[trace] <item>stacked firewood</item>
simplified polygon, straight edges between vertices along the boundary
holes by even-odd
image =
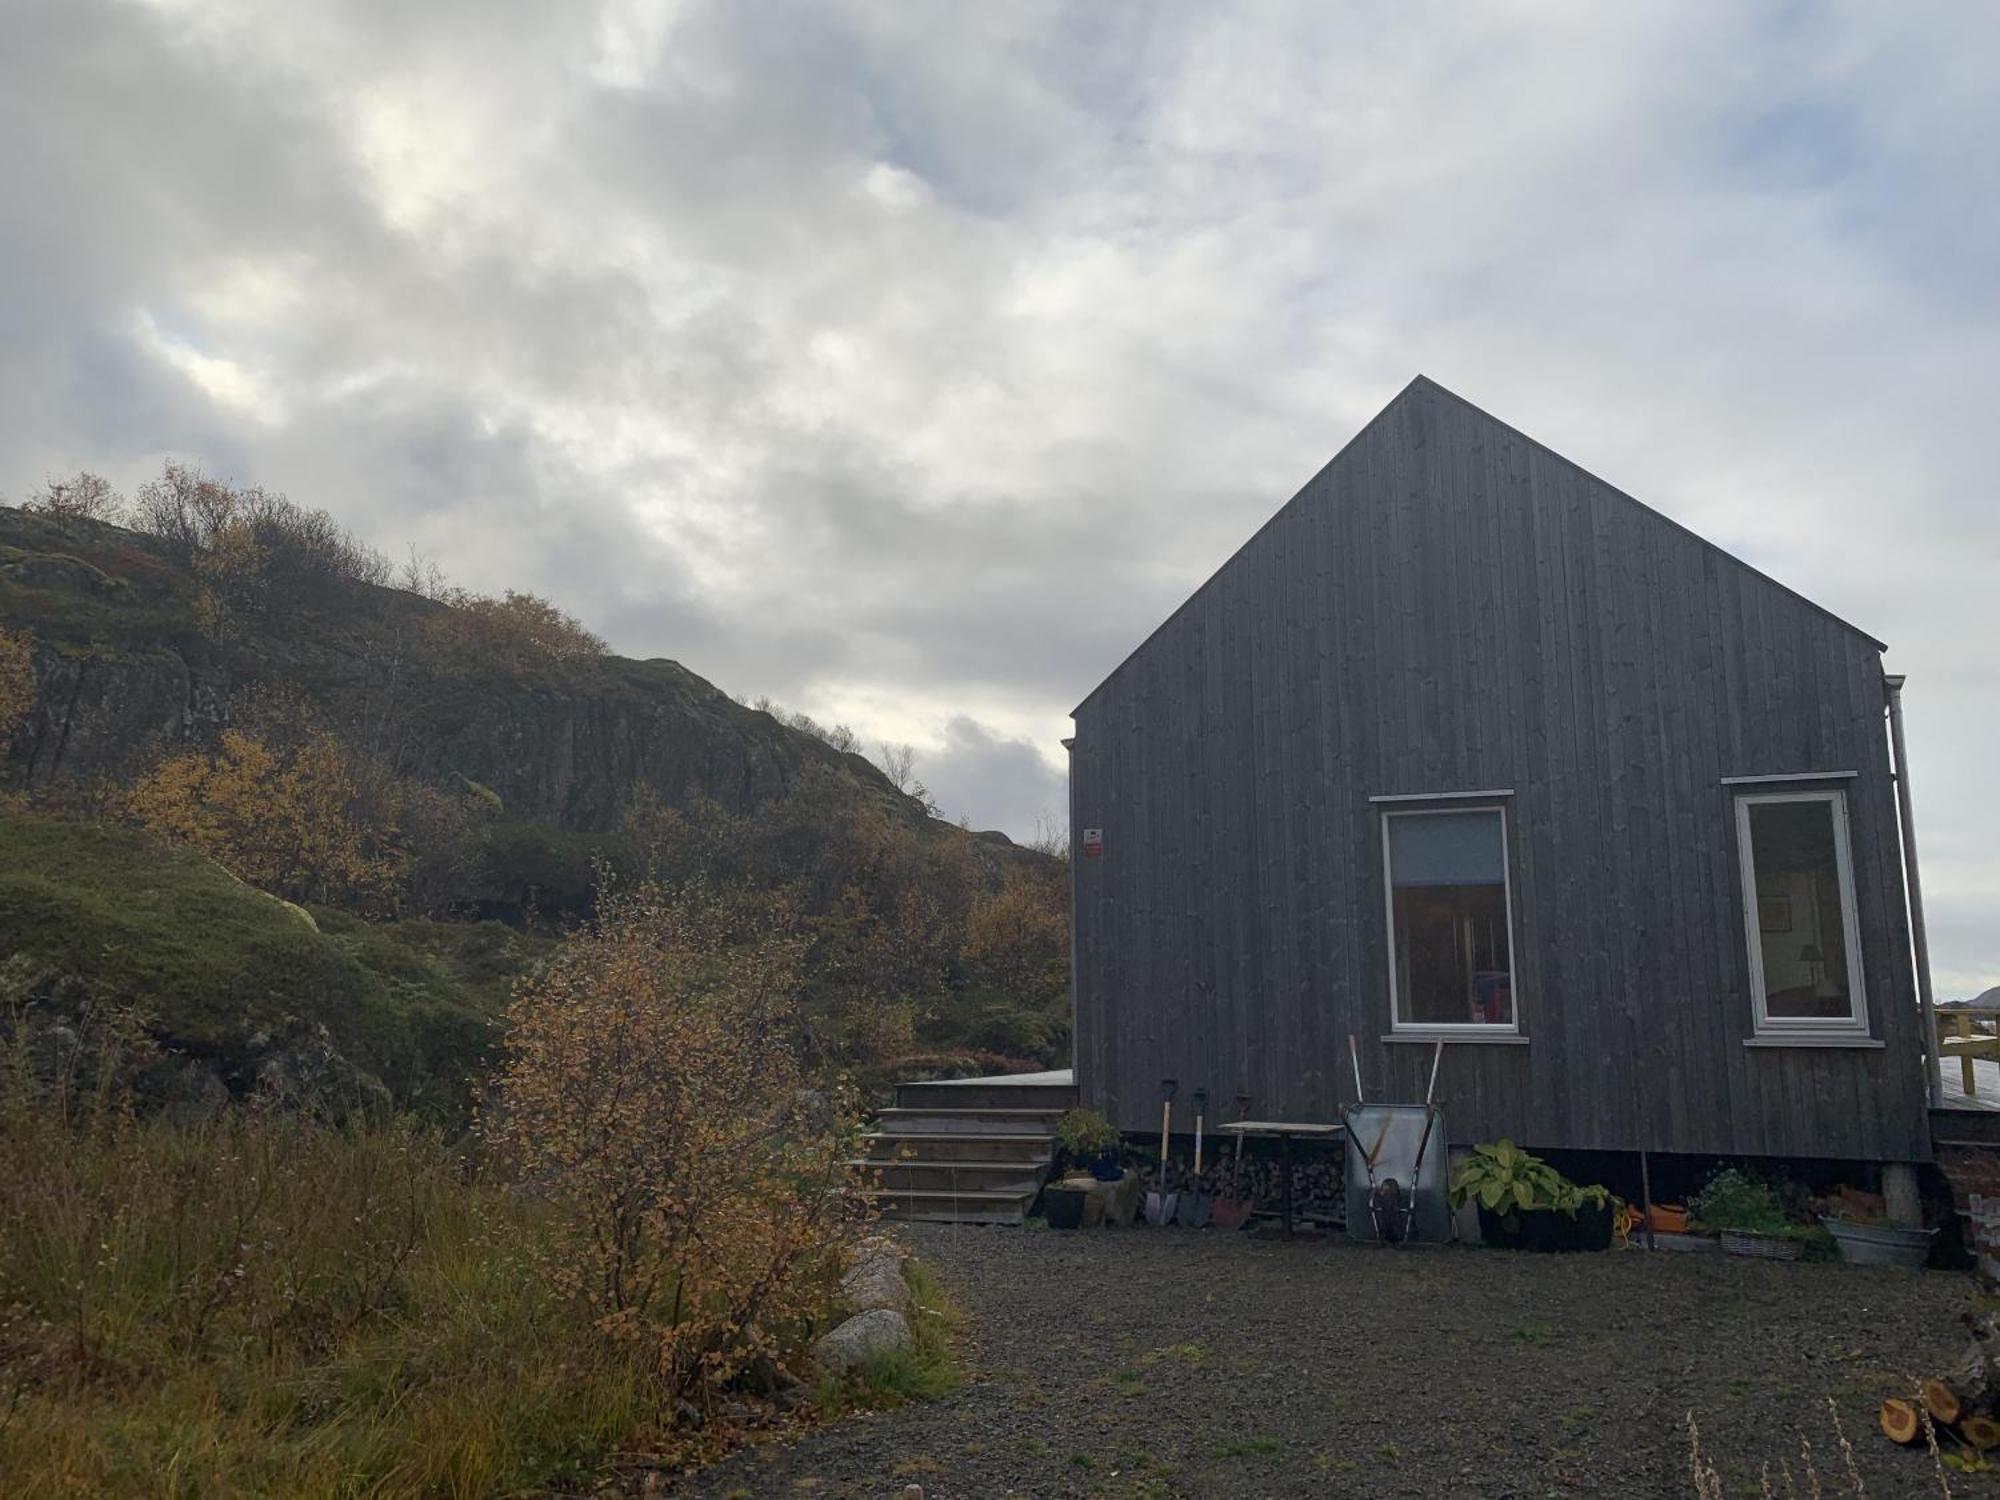
[[[1171,1192],[1201,1191],[1216,1196],[1239,1195],[1254,1204],[1257,1213],[1275,1215],[1282,1211],[1285,1163],[1276,1155],[1246,1154],[1241,1166],[1240,1183],[1231,1187],[1235,1169],[1233,1154],[1225,1153],[1222,1160],[1205,1159],[1198,1179],[1187,1160],[1169,1159],[1166,1188]],[[1342,1220],[1345,1214],[1343,1159],[1337,1153],[1300,1152],[1292,1162],[1294,1215],[1302,1219]],[[1127,1171],[1137,1171],[1149,1192],[1158,1189],[1159,1159],[1130,1152],[1125,1163]]]
[[[1964,1316],[1972,1337],[1966,1351],[1948,1372],[1921,1379],[1908,1397],[1885,1398],[1877,1418],[1884,1434],[1897,1443],[1910,1444],[1925,1440],[1926,1418],[1933,1436],[1941,1440],[1955,1439],[1981,1454],[2000,1448],[2000,1378],[1996,1378],[1995,1360],[2000,1348],[2000,1313],[1975,1314]]]

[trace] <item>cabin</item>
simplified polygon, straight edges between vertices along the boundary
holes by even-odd
[[[1082,1101],[1135,1135],[1159,1129],[1163,1078],[1264,1119],[1333,1121],[1354,1093],[1347,1038],[1356,1036],[1370,1098],[1422,1099],[1436,1041],[1444,1041],[1438,1096],[1453,1145],[1509,1137],[1531,1148],[1796,1157],[1913,1165],[1931,1160],[1924,1024],[1919,1008],[1881,642],[1422,376],[1411,383],[1075,709],[1070,753],[1076,1086]]]

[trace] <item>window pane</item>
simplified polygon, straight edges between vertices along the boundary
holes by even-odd
[[[1752,867],[1757,895],[1757,924],[1768,1015],[1775,1019],[1850,1019],[1853,1013],[1832,803],[1823,800],[1791,802],[1752,802],[1748,808]]]
[[[1514,1018],[1501,814],[1495,810],[1390,815],[1388,825],[1397,1017],[1404,1024],[1513,1024]]]

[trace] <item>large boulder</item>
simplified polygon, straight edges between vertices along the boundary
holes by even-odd
[[[854,1261],[842,1278],[840,1304],[850,1312],[885,1309],[907,1314],[911,1304],[910,1289],[902,1274],[902,1251],[891,1241],[882,1237],[872,1237],[860,1242]]]
[[[817,1341],[814,1346],[814,1355],[821,1370],[833,1374],[845,1374],[859,1367],[875,1356],[907,1349],[913,1344],[909,1323],[901,1312],[878,1307],[854,1315]]]

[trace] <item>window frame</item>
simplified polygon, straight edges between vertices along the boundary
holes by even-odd
[[[1867,1038],[1870,1031],[1846,793],[1844,788],[1804,790],[1736,791],[1733,797],[1742,908],[1755,1037],[1804,1041],[1816,1038]],[[1775,1017],[1770,1014],[1758,906],[1757,875],[1750,820],[1753,805],[1819,803],[1830,808],[1851,1010],[1846,1018],[1808,1017]]]
[[[1394,800],[1399,804],[1417,802],[1424,805],[1381,805],[1379,833],[1384,883],[1384,908],[1391,1036],[1471,1040],[1515,1038],[1522,1036],[1522,996],[1519,981],[1519,954],[1512,889],[1510,818],[1505,801],[1460,802],[1452,800],[1456,794],[1414,794]],[[1402,1019],[1400,1012],[1396,932],[1394,863],[1390,837],[1393,819],[1470,813],[1493,813],[1499,818],[1501,859],[1508,945],[1511,1019],[1505,1024],[1478,1022],[1428,1022]]]

